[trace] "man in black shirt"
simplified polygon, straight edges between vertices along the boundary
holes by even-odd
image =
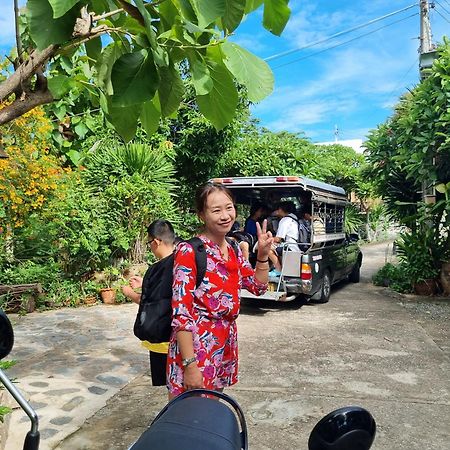
[[[173,254],[175,243],[175,234],[172,224],[166,220],[156,220],[150,224],[147,230],[148,236],[148,240],[147,244],[150,250],[159,261],[149,267],[143,278],[136,276],[132,276],[129,281],[129,285],[122,288],[123,294],[139,305],[141,301],[145,302],[164,299],[172,297],[172,293],[171,282],[166,282],[165,279],[172,279],[173,262]],[[168,347],[168,342],[154,343],[143,341],[142,345],[149,350],[150,366],[152,381],[153,386],[159,386],[166,385],[166,367]],[[142,292],[139,293],[134,290],[142,288]]]

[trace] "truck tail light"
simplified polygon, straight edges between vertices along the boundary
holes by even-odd
[[[299,181],[299,177],[293,176],[278,176],[280,177],[276,177],[276,182],[297,182]]]
[[[301,266],[301,271],[300,278],[303,280],[311,280],[312,278],[312,270],[310,265],[305,263],[302,263]]]
[[[212,180],[214,183],[223,184],[229,184],[233,183],[233,178],[215,178]]]

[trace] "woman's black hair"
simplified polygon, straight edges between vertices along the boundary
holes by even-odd
[[[207,200],[210,194],[217,191],[222,192],[229,197],[233,204],[235,203],[234,197],[231,191],[222,184],[209,182],[199,187],[196,192],[195,200],[195,204],[196,212],[200,213],[204,211],[206,206]]]

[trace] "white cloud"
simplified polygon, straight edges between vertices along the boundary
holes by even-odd
[[[256,54],[260,54],[267,50],[267,48],[264,42],[264,37],[261,32],[254,35],[245,34],[241,33],[239,35],[233,36],[231,40],[242,47],[251,52]]]
[[[343,98],[337,99],[327,98],[325,99],[316,99],[311,102],[307,102],[303,101],[296,104],[292,104],[288,107],[284,108],[280,117],[269,122],[266,126],[270,129],[276,131],[286,130],[294,132],[302,130],[306,130],[307,126],[317,124],[323,123],[330,114],[345,114],[351,111],[356,107],[355,100],[351,98]],[[254,111],[258,116],[258,110]]]

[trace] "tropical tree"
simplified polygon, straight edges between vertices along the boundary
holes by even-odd
[[[33,214],[39,212],[57,192],[58,186],[63,177],[63,171],[59,165],[57,159],[49,153],[50,130],[53,128],[41,107],[27,113],[8,125],[4,132],[4,147],[10,158],[0,160],[0,252],[10,261],[14,259],[14,236],[18,230],[27,226]]]
[[[409,273],[414,274],[412,281],[417,281],[416,274],[437,273],[442,263],[450,258],[450,137],[449,129],[450,121],[450,42],[446,40],[438,50],[438,58],[434,63],[429,75],[413,90],[401,98],[393,117],[370,133],[366,146],[368,166],[366,176],[374,182],[376,191],[384,200],[389,213],[410,230],[404,235],[399,243],[403,251],[402,259],[409,268]],[[422,257],[418,259],[419,249],[427,249]]]
[[[384,199],[389,210],[400,222],[412,229],[417,227],[418,213],[425,191],[437,188],[437,200],[445,200],[443,193],[447,190],[446,186],[450,179],[450,136],[448,130],[450,119],[448,115],[450,86],[450,43],[446,42],[438,51],[440,56],[434,64],[430,76],[420,83],[414,90],[402,97],[393,117],[370,133],[366,146],[368,150],[366,156],[369,165],[366,171],[366,176],[374,181],[376,191]],[[435,217],[436,227],[441,221],[446,208],[441,209],[440,214]]]
[[[185,63],[192,78],[199,110],[218,129],[222,129],[233,119],[238,102],[238,93],[235,81],[246,87],[249,101],[258,102],[271,92],[273,87],[273,76],[267,64],[243,48],[227,39],[237,28],[246,14],[251,13],[264,5],[263,26],[276,36],[282,33],[290,14],[287,0],[192,0],[186,1],[170,0],[147,2],[139,0],[28,0],[25,13],[16,19],[16,26],[22,23],[22,36],[17,38],[17,54],[14,60],[14,71],[0,84],[0,101],[11,100],[0,112],[0,125],[8,122],[37,106],[59,100],[85,90],[95,99],[121,136],[128,141],[134,136],[139,121],[149,134],[157,129],[160,117],[169,117],[177,111],[184,94],[184,87],[179,68],[180,63]],[[72,69],[60,70],[77,48],[83,48],[82,72],[73,78],[66,73]]]
[[[241,134],[234,147],[220,157],[214,175],[219,176],[255,176],[287,174],[300,174],[307,175],[312,161],[313,145],[306,139],[299,135],[287,132],[276,133],[264,128],[259,127],[257,122],[253,120],[243,124]]]
[[[141,262],[145,253],[144,240],[146,233],[146,226],[155,219],[163,217],[175,223],[180,220],[176,213],[175,200],[175,192],[177,184],[174,179],[173,152],[171,143],[167,142],[158,147],[152,147],[139,143],[133,143],[124,145],[109,141],[101,143],[101,148],[96,152],[91,154],[85,162],[85,168],[82,172],[82,178],[94,197],[100,198],[105,205],[108,216],[108,222],[111,227],[109,234],[111,238],[110,246],[112,250],[112,255],[115,259],[126,258],[132,262]]]

